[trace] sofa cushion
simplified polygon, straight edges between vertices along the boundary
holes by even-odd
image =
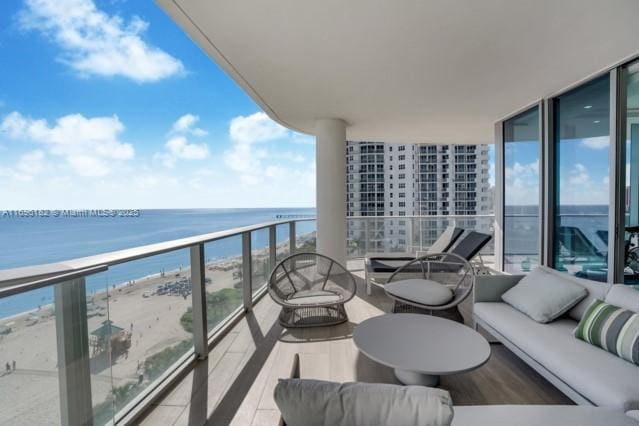
[[[610,289],[603,300],[608,303],[635,312],[639,312],[639,290],[627,285],[621,284],[615,284]]]
[[[639,365],[639,314],[596,299],[588,309],[574,332],[575,337],[602,349],[633,363]]]
[[[575,282],[585,288],[588,292],[587,296],[574,306],[568,313],[569,317],[577,321],[581,319],[585,311],[595,299],[604,299],[611,286],[610,284],[586,279],[578,277],[543,266],[539,266],[538,268],[552,275]]]
[[[620,426],[635,426],[639,425],[634,419],[624,414],[622,410],[601,407],[556,405],[484,405],[480,406],[454,406],[455,413],[452,426],[543,426],[566,426],[570,425],[591,426],[611,425]]]
[[[286,424],[290,426],[307,425],[345,425],[438,425],[450,425],[453,417],[452,401],[448,392],[444,390],[419,386],[403,386],[387,384],[352,383],[339,383],[315,380],[295,379],[280,379],[274,391],[274,397]]]
[[[569,310],[588,295],[588,291],[583,287],[564,277],[549,273],[541,268],[535,268],[532,272],[520,280],[518,284],[507,291],[502,295],[502,300],[536,321],[542,323],[546,323],[554,320]]]
[[[494,329],[510,342],[581,395],[596,405],[619,408],[624,410],[639,409],[639,367],[600,349],[575,338],[572,333],[578,322],[568,318],[563,318],[548,324],[537,323],[505,303],[476,303],[473,308],[476,317]]]

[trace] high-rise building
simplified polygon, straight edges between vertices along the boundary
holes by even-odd
[[[490,189],[488,149],[488,145],[433,145],[411,144],[388,144],[377,142],[348,142],[346,154],[347,164],[347,216],[479,215],[492,213],[492,193]]]

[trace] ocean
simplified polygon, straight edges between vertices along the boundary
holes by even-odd
[[[149,244],[276,220],[279,215],[315,215],[315,209],[301,208],[278,208],[274,209],[195,209],[141,210],[139,217],[20,217],[0,216],[0,269],[4,269],[56,262]],[[103,290],[113,285],[189,265],[188,249],[176,251],[111,267],[108,271],[96,274],[87,278],[87,294]],[[0,299],[0,318],[28,311],[53,302],[53,288],[46,288],[19,295]],[[241,241],[239,236],[210,243],[205,246],[205,256],[207,260],[212,260],[241,255]],[[255,232],[252,243],[255,249],[268,246],[268,232]],[[298,234],[314,231],[314,222],[298,223]],[[288,226],[282,226],[277,229],[277,242],[288,240]]]

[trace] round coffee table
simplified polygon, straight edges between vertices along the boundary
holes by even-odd
[[[394,368],[397,379],[401,382],[408,385],[438,386],[440,375],[446,375],[465,372],[480,367],[489,359],[491,351],[487,340],[471,328],[453,321],[421,314],[386,314],[363,321],[354,330],[353,339],[359,350],[371,359],[384,365]]]

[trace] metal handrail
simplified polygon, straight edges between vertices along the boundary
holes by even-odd
[[[274,226],[296,222],[312,221],[316,218],[303,218],[268,222],[204,234],[120,250],[58,262],[0,270],[0,288],[15,287],[21,284],[36,280],[40,281],[49,279],[54,280],[57,276],[100,266],[111,266],[194,246],[199,244],[203,244],[253,231],[264,229]]]

